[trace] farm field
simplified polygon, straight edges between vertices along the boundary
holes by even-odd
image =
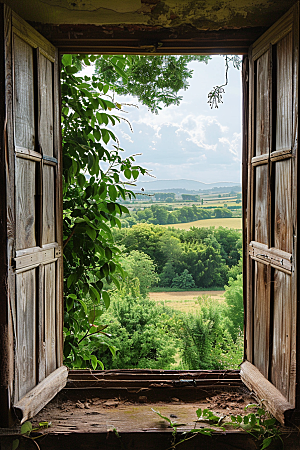
[[[214,300],[221,302],[224,300],[223,295],[225,291],[181,291],[179,292],[150,292],[149,295],[150,299],[159,302],[163,302],[167,306],[179,311],[187,313],[195,311],[198,305],[197,298],[201,296],[210,297]]]
[[[200,220],[192,222],[167,225],[163,225],[161,226],[168,227],[173,227],[177,229],[182,229],[186,230],[192,227],[197,227],[199,228],[204,227],[208,227],[213,226],[217,228],[218,227],[222,226],[222,227],[238,229],[242,230],[242,218],[218,218],[216,219],[208,219]]]

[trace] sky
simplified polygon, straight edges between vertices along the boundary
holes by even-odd
[[[231,66],[229,72],[229,83],[223,96],[223,102],[218,109],[211,109],[207,101],[207,94],[216,85],[223,84],[225,77],[225,61],[223,56],[214,56],[208,64],[191,61],[189,65],[194,71],[188,90],[178,92],[183,98],[179,106],[173,106],[166,107],[156,115],[150,112],[147,107],[139,104],[136,98],[119,96],[114,99],[121,102],[136,104],[138,108],[131,106],[123,106],[127,113],[123,115],[132,125],[133,133],[126,122],[116,125],[113,130],[120,140],[120,146],[126,150],[123,156],[138,153],[143,153],[136,158],[138,164],[146,168],[159,180],[185,179],[199,181],[207,183],[220,181],[241,182],[241,125],[242,97],[241,72]],[[152,181],[155,179],[148,177],[142,181]]]

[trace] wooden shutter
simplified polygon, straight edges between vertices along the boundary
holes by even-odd
[[[9,339],[7,346],[9,365],[6,369],[6,411],[11,411],[13,406],[16,414],[23,421],[37,413],[65,384],[68,370],[62,365],[63,349],[62,326],[62,217],[59,85],[58,52],[54,47],[25,22],[3,5],[3,28],[5,59],[5,100],[6,104],[5,119],[5,180],[6,214],[5,233],[7,240],[5,281],[7,285],[6,295],[0,301],[6,304],[6,320]]]
[[[251,46],[249,57],[249,106],[247,216],[247,233],[244,257],[247,259],[246,314],[245,360],[241,369],[243,381],[259,395],[277,418],[283,422],[289,417],[294,409],[300,406],[296,404],[297,364],[296,354],[297,322],[297,164],[298,156],[297,136],[298,126],[298,48],[299,44],[298,27],[299,21],[298,4]]]

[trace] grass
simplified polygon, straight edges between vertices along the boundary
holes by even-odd
[[[175,288],[167,287],[151,287],[151,293],[155,293],[164,292],[164,293],[169,292],[192,292],[190,293],[196,292],[196,293],[200,292],[203,293],[198,295],[200,295],[208,293],[212,291],[224,291],[224,287],[213,286],[209,288],[202,288],[184,289]]]
[[[166,306],[178,311],[187,313],[194,312],[199,304],[198,298],[203,296],[206,297],[210,297],[216,301],[223,302],[224,300],[223,295],[225,291],[199,291],[194,291],[166,292],[168,291],[160,292],[149,292],[150,299],[163,303]]]
[[[197,227],[197,228],[214,226],[216,228],[221,226],[227,228],[232,228],[241,230],[242,228],[242,218],[222,218],[218,219],[207,219],[195,221],[194,222],[182,223],[165,225],[161,225],[165,227],[170,227],[178,229],[182,229],[186,230],[191,228],[192,227]]]

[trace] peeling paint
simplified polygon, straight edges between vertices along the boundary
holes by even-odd
[[[159,0],[28,0],[20,2],[20,0],[4,0],[7,4],[25,19],[34,22],[57,24],[131,25],[136,24],[167,28],[173,28],[187,25],[199,30],[212,30],[249,27],[269,26],[295,3],[295,0]]]

